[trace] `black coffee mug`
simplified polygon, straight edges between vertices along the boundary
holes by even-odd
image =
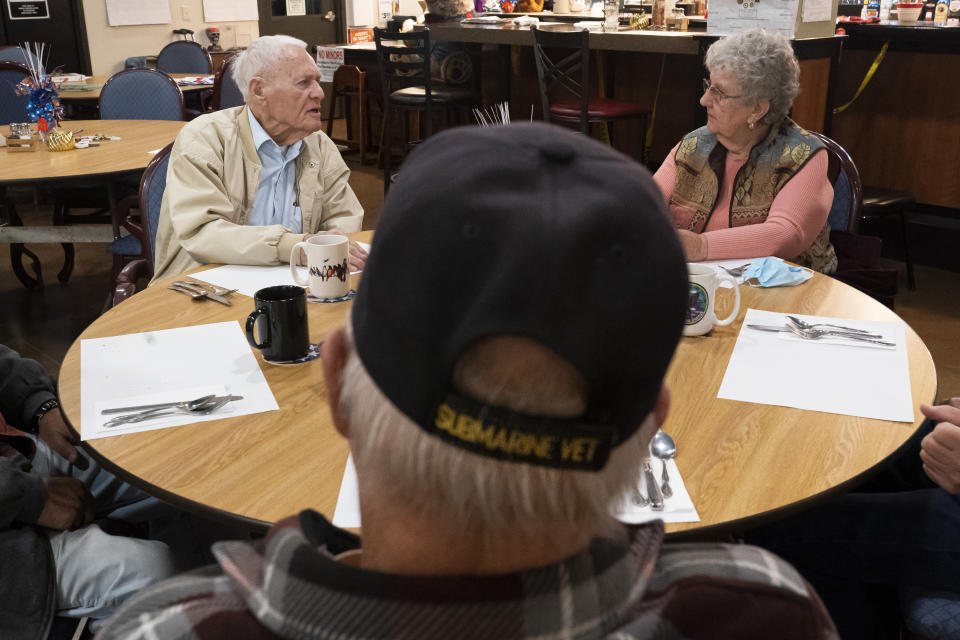
[[[247,318],[246,327],[246,336],[249,344],[254,348],[261,350],[264,360],[282,362],[294,360],[305,355],[309,347],[308,320],[306,308],[306,294],[304,289],[296,286],[283,285],[265,288],[257,291],[254,297],[255,309]],[[262,342],[258,343],[254,336],[254,329],[260,316],[264,321],[259,324],[259,337]]]

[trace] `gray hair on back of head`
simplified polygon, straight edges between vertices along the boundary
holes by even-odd
[[[647,444],[655,428],[652,413],[632,437],[613,450],[603,470],[592,472],[566,470],[498,460],[473,453],[447,443],[418,427],[382,394],[358,357],[347,321],[349,353],[343,374],[339,406],[349,425],[350,445],[359,473],[372,469],[381,476],[377,488],[393,501],[406,504],[471,533],[509,530],[536,531],[550,525],[574,526],[597,535],[612,534],[620,527],[610,510],[638,480],[641,461],[648,455]],[[487,403],[531,415],[572,418],[586,411],[587,383],[568,362],[540,344],[524,337],[484,338],[462,354],[453,374],[454,385],[460,392]]]
[[[705,62],[708,71],[724,71],[732,74],[740,85],[743,101],[755,103],[766,99],[770,102],[770,109],[761,122],[775,126],[786,117],[799,90],[799,65],[789,39],[781,34],[761,29],[751,29],[736,34],[723,37],[713,44],[707,51]]]
[[[232,62],[230,68],[233,78],[246,103],[248,96],[248,90],[251,79],[276,65],[280,60],[286,56],[286,50],[292,47],[305,49],[307,45],[305,41],[286,35],[267,35],[257,39]]]

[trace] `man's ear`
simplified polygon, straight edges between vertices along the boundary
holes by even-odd
[[[334,425],[340,434],[345,437],[349,437],[348,425],[340,409],[340,397],[343,379],[343,373],[347,360],[348,351],[345,328],[339,327],[324,340],[321,349],[322,366],[325,382],[327,401]]]
[[[250,81],[248,87],[248,96],[252,99],[262,99],[265,85],[262,78],[255,76]]]

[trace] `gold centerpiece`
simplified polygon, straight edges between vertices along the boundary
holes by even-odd
[[[69,130],[65,130],[58,128],[47,133],[46,140],[47,145],[50,151],[65,151],[74,149],[74,139],[73,132]]]

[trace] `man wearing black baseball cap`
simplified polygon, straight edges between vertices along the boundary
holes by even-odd
[[[636,483],[649,439],[668,413],[669,397],[662,381],[682,331],[687,282],[683,253],[656,186],[645,169],[597,142],[547,124],[528,124],[489,128],[459,128],[436,135],[410,156],[386,203],[349,324],[329,335],[323,346],[323,365],[332,419],[350,443],[359,479],[363,542],[308,510],[273,527],[262,552],[241,544],[215,545],[223,574],[215,578],[182,578],[128,604],[103,637],[220,637],[246,627],[261,637],[373,638],[833,638],[833,626],[813,591],[790,566],[761,549],[740,545],[664,545],[662,523],[628,527],[614,520],[611,510]]]

